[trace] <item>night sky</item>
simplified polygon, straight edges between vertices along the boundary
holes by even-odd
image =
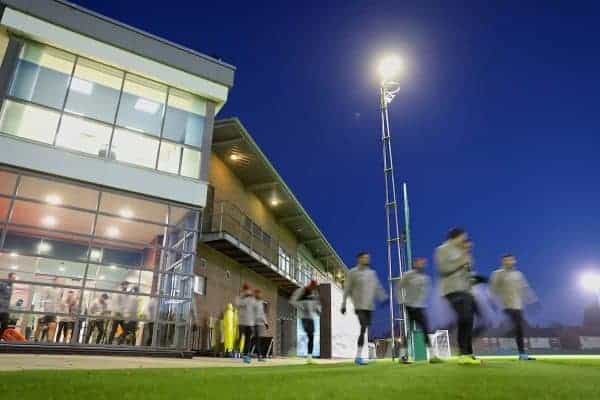
[[[430,257],[449,227],[457,225],[469,230],[475,243],[475,257],[479,271],[489,274],[499,263],[500,254],[512,251],[541,299],[542,311],[529,317],[536,323],[581,323],[583,307],[593,298],[580,290],[580,274],[600,267],[600,192],[598,178],[600,168],[600,54],[598,50],[600,6],[587,2],[509,2],[409,1],[369,2],[365,1],[293,2],[206,2],[175,0],[169,2],[77,0],[78,4],[204,53],[218,56],[237,67],[235,87],[219,117],[239,117],[346,262],[352,264],[357,250],[371,250],[381,279],[385,277],[384,199],[375,60],[384,51],[396,51],[406,59],[407,68],[401,92],[391,106],[391,122],[398,179],[408,181],[411,201],[414,254]],[[381,310],[377,319],[379,327],[385,325],[387,316]]]

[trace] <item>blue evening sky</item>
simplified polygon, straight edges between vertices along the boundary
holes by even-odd
[[[542,300],[543,310],[532,319],[537,322],[581,323],[582,307],[593,300],[579,289],[579,276],[587,270],[600,267],[600,191],[598,181],[600,169],[600,51],[600,6],[592,2],[456,1],[401,1],[207,2],[172,0],[167,2],[76,0],[78,4],[204,53],[215,54],[237,67],[236,83],[219,117],[239,116],[348,265],[360,248],[372,251],[380,278],[385,278],[384,194],[374,59],[383,51],[394,50],[404,55],[408,65],[401,92],[390,108],[398,179],[408,181],[412,211],[414,254],[430,257],[450,226],[460,225],[472,233],[478,269],[487,274],[498,264],[501,253],[512,251]],[[378,313],[378,324],[385,324],[385,313]]]

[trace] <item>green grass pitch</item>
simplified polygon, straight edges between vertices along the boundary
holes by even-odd
[[[560,359],[521,362],[505,359],[489,359],[481,366],[460,366],[452,362],[438,365],[416,364],[406,366],[384,361],[362,367],[346,364],[249,368],[161,369],[74,371],[25,371],[0,373],[0,399],[89,400],[167,399],[171,400],[276,399],[379,399],[431,400],[440,399],[540,399],[600,399],[600,359]]]

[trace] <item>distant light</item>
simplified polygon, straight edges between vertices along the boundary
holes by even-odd
[[[12,270],[18,270],[19,268],[19,266],[17,265],[13,265],[9,268]]]
[[[113,270],[117,269],[117,266],[113,264],[114,265],[110,265],[109,268]]]
[[[581,283],[584,289],[589,290],[600,290],[600,274],[594,273],[589,273],[584,275],[581,279]]]
[[[119,236],[120,235],[120,231],[117,227],[111,226],[112,227],[108,227],[106,231],[106,235],[111,238],[115,238]]]
[[[94,261],[99,261],[102,255],[102,254],[101,250],[96,249],[92,249],[90,253],[90,259]]]
[[[241,159],[241,156],[239,154],[233,153],[232,153],[229,158],[233,161],[237,161]]]
[[[76,77],[73,77],[71,83],[71,89],[77,92],[82,94],[89,95],[92,93],[94,84],[93,83],[86,80],[80,79]]]
[[[279,205],[280,203],[279,199],[275,198],[273,198],[272,200],[271,198],[270,204],[275,207]]]
[[[100,275],[99,278],[99,280],[104,280],[105,278],[105,276],[104,275]]]
[[[398,78],[402,72],[403,68],[403,63],[401,59],[397,56],[393,55],[388,55],[383,58],[379,63],[377,70],[380,77],[384,82],[389,80],[393,80]]]
[[[127,208],[124,208],[119,211],[119,215],[124,218],[130,219],[134,217],[134,213],[131,209]]]
[[[61,205],[62,203],[62,198],[59,196],[55,194],[51,194],[51,195],[46,196],[45,201],[50,204],[53,205]]]
[[[37,247],[38,253],[47,253],[51,251],[52,247],[50,244],[43,241],[41,241],[38,245]]]
[[[144,112],[151,114],[155,114],[158,110],[159,108],[159,104],[157,103],[143,98],[139,98],[135,104],[134,107],[136,110]]]
[[[19,256],[19,254],[15,252],[11,252],[9,255],[11,256],[9,257],[15,258]]]
[[[63,266],[61,266],[58,268],[60,272],[64,272],[65,271],[65,267]]]
[[[47,216],[42,219],[42,224],[47,227],[52,227],[56,226],[57,222],[57,219],[53,216]]]

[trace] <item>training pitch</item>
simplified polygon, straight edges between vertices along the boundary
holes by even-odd
[[[256,368],[154,369],[20,371],[0,373],[0,393],[3,399],[58,399],[62,400],[101,399],[119,400],[134,399],[150,400],[155,399],[241,399],[248,400],[261,399],[405,399],[409,400],[458,399],[600,399],[600,358],[561,358],[522,362],[505,359],[486,359],[483,366],[460,366],[453,362],[438,365],[416,364],[405,366],[382,360],[370,365],[361,367],[343,363],[305,366],[279,366]]]

